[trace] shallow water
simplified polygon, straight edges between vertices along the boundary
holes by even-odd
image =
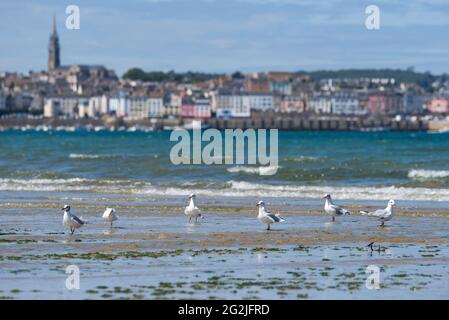
[[[198,198],[206,218],[197,224],[189,224],[182,212],[186,199],[172,196],[147,196],[32,192],[27,193],[3,192],[0,204],[0,296],[4,299],[140,299],[204,298],[319,299],[369,299],[373,298],[416,299],[447,299],[449,295],[448,253],[449,247],[449,220],[443,208],[419,202],[399,207],[397,216],[383,228],[378,227],[378,222],[364,216],[354,215],[339,217],[334,224],[321,210],[321,201],[267,198],[266,202],[273,211],[282,213],[288,221],[273,226],[273,230],[268,232],[256,219],[255,199],[239,197],[210,197]],[[61,204],[68,201],[72,205],[74,212],[88,220],[88,224],[71,237],[62,225]],[[69,290],[64,286],[68,275],[64,272],[70,264],[80,268],[80,290]],[[371,290],[366,287],[366,269],[370,264],[380,267],[380,290]],[[119,219],[111,230],[100,218],[103,208],[115,202]],[[365,246],[372,241],[383,248],[381,252],[372,252]],[[363,204],[347,200],[346,205],[354,211]],[[368,206],[383,206],[382,202],[373,202]]]

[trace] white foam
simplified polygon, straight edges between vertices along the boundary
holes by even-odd
[[[241,173],[241,172],[249,174],[267,175],[271,175],[276,173],[276,171],[281,167],[267,166],[254,167],[240,166],[236,166],[234,167],[228,168],[227,171],[231,173]]]
[[[411,170],[408,174],[408,177],[413,179],[420,180],[436,179],[449,177],[449,170],[432,170],[419,169],[415,170]]]
[[[100,180],[80,178],[54,179],[43,179],[39,178],[23,179],[15,179],[8,178],[4,179],[0,179],[0,190],[15,191],[64,191],[62,192],[71,191],[94,191],[116,193],[125,192],[136,193],[141,192],[151,186],[151,183],[138,182],[134,182],[126,180]]]
[[[209,196],[222,196],[243,197],[320,199],[325,194],[330,193],[335,199],[348,200],[378,200],[385,201],[391,199],[413,201],[449,201],[449,189],[385,186],[380,187],[340,186],[316,186],[294,185],[274,185],[262,183],[254,183],[242,181],[230,181],[218,184],[212,183],[199,186],[195,183],[182,183],[178,186],[171,187],[155,186],[148,182],[121,180],[100,180],[77,178],[69,179],[0,179],[0,190],[15,191],[44,191],[49,192],[53,191],[66,192],[96,192],[116,194],[137,194],[160,195],[170,195],[183,196],[190,193]]]
[[[71,159],[97,159],[101,157],[100,155],[96,155],[82,154],[73,154],[73,153],[69,155],[70,160]]]
[[[328,193],[332,194],[334,198],[345,200],[375,200],[386,201],[390,199],[413,201],[449,201],[449,189],[442,189],[399,187],[394,186],[386,187],[350,187],[310,186],[294,185],[286,186],[262,184],[239,181],[229,181],[228,186],[220,189],[208,188],[196,188],[192,185],[185,188],[178,188],[174,187],[166,188],[152,187],[144,193],[159,195],[183,195],[195,192],[197,195],[213,196],[254,197],[269,198],[267,197],[286,198],[319,199],[324,195]]]
[[[252,167],[240,166],[236,166],[234,167],[228,168],[227,171],[231,173],[239,173],[241,172],[251,174],[259,174],[260,170],[259,171],[259,167]]]

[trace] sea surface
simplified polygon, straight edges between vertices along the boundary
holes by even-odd
[[[413,201],[449,202],[449,134],[378,132],[279,132],[279,169],[275,175],[260,175],[261,167],[256,165],[175,165],[170,160],[170,150],[177,143],[170,140],[170,132],[30,132],[8,131],[0,133],[0,192],[32,191],[51,192],[166,195],[183,196],[191,192],[206,196],[261,197],[315,199],[322,197],[324,193],[331,193],[335,198],[345,200],[363,200],[384,201],[389,199]]]

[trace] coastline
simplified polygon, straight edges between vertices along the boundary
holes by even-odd
[[[390,131],[442,131],[446,130],[449,126],[446,122],[431,121],[419,118],[403,119],[398,120],[384,116],[377,118],[371,118],[351,116],[328,116],[308,115],[289,113],[269,113],[265,114],[256,114],[249,118],[218,119],[214,118],[201,119],[203,127],[221,129],[274,129],[296,131],[365,131],[369,132]],[[16,130],[25,131],[47,131],[51,130],[62,131],[135,131],[172,130],[178,128],[191,128],[191,122],[196,119],[175,118],[170,119],[160,118],[155,118],[144,120],[135,120],[106,117],[95,119],[70,119],[48,118],[40,117],[36,118],[15,117],[11,118],[0,118],[0,131]]]

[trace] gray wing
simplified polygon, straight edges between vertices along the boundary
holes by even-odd
[[[349,214],[349,211],[337,205],[332,204],[331,207],[334,211],[335,209],[336,214],[339,215]]]
[[[75,221],[77,223],[81,225],[85,224],[84,223],[84,221],[83,221],[76,216],[75,215],[71,215],[71,219]]]
[[[276,222],[280,222],[281,221],[280,217],[270,213],[271,214],[267,214],[267,216],[271,218],[272,220]]]
[[[368,215],[378,217],[382,217],[386,215],[387,213],[385,209],[379,209],[369,213]]]

